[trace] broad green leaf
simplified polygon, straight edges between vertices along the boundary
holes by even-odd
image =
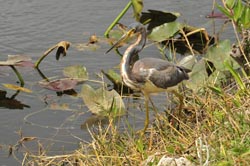
[[[122,80],[120,74],[117,73],[113,70],[109,69],[108,72],[102,71],[102,72],[113,84],[117,84],[121,85],[122,84]]]
[[[207,53],[204,57],[213,63],[216,69],[216,70],[223,71],[227,70],[224,64],[225,60],[226,61],[232,62],[235,67],[238,66],[235,61],[230,55],[231,49],[231,45],[229,40],[225,40],[218,43],[218,44],[210,48]]]
[[[131,0],[133,7],[134,13],[134,17],[135,17],[138,22],[141,14],[141,12],[143,8],[143,0]]]
[[[180,23],[176,22],[172,22],[170,23],[166,23],[160,26],[155,27],[152,31],[148,37],[150,39],[154,41],[160,42],[168,39],[176,34],[180,29],[182,27]]]
[[[209,76],[207,80],[208,84],[208,85],[213,86],[219,86],[224,82],[227,80],[226,74],[224,74],[228,72],[226,71],[222,71],[216,70],[210,75]]]
[[[12,90],[16,90],[28,93],[32,93],[32,90],[26,88],[11,84],[3,84],[3,86],[7,88]]]
[[[90,86],[86,84],[84,84],[81,91],[81,95],[84,102],[91,112],[97,115],[107,116],[111,115],[112,116],[119,116],[124,114],[125,112],[125,106],[121,97],[115,90],[108,91],[103,88],[100,88],[96,90],[94,89]]]
[[[74,79],[80,82],[81,81],[86,81],[88,79],[88,75],[87,71],[85,67],[81,65],[75,65],[73,66],[69,66],[65,68],[64,68],[63,72],[64,76]]]
[[[190,75],[190,79],[187,81],[186,82],[187,87],[195,91],[197,91],[205,85],[208,78],[208,76],[206,70],[205,63],[207,63],[203,60],[205,59],[201,59],[201,60],[197,62],[194,66]]]

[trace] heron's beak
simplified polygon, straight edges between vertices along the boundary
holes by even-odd
[[[125,41],[134,34],[134,29],[131,29],[125,33],[109,50],[106,51],[106,54],[112,50],[113,48],[117,48],[119,45]]]

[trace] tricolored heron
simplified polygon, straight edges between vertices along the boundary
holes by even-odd
[[[190,70],[161,59],[153,58],[145,58],[138,60],[134,62],[135,56],[137,56],[140,51],[144,48],[146,41],[147,36],[146,32],[146,28],[142,24],[138,23],[134,23],[129,26],[129,30],[122,36],[120,40],[111,47],[106,53],[107,53],[129,37],[136,33],[138,39],[132,44],[128,47],[123,55],[120,66],[120,70],[123,82],[129,87],[135,90],[141,91],[145,97],[146,117],[143,132],[145,132],[148,126],[149,122],[149,112],[148,103],[150,99],[149,95],[152,93],[155,93],[167,91],[172,91],[180,100],[180,109],[182,108],[183,100],[182,96],[177,93],[173,87],[184,80],[190,79],[187,73],[191,71]]]

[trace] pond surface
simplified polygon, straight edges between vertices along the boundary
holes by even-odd
[[[96,51],[88,50],[77,50],[76,45],[83,43],[87,43],[90,35],[95,34],[98,36],[103,36],[104,31],[128,2],[123,0],[93,0],[89,1],[77,0],[72,1],[66,0],[0,0],[0,60],[6,60],[8,55],[13,55],[17,54],[30,56],[35,62],[47,49],[60,41],[65,40],[72,43],[67,56],[58,61],[55,60],[54,52],[43,61],[40,66],[41,71],[48,77],[62,76],[62,71],[64,67],[76,64],[83,64],[87,69],[91,79],[101,79],[96,76],[102,69],[106,70],[119,64],[120,58],[113,53],[106,55],[104,53],[110,46],[104,43],[98,44]],[[0,90],[7,92],[0,95],[0,142],[1,146],[0,157],[0,165],[19,165],[17,160],[12,157],[8,157],[8,146],[16,144],[19,139],[18,131],[22,131],[23,136],[30,137],[37,137],[46,147],[51,153],[58,154],[72,150],[76,148],[81,139],[86,140],[90,139],[88,132],[80,127],[82,123],[92,115],[85,106],[81,98],[74,97],[67,95],[58,96],[55,92],[43,88],[38,85],[38,81],[42,80],[37,71],[29,68],[20,68],[19,71],[23,76],[26,88],[31,89],[33,93],[27,93],[21,92],[15,96],[15,91],[9,90],[3,87],[2,83],[14,84],[18,85],[16,77],[11,69],[7,67],[0,67]],[[205,16],[211,12],[212,4],[212,0],[202,0],[198,2],[195,0],[184,2],[180,0],[171,0],[173,1],[159,0],[155,1],[145,0],[144,12],[147,9],[154,9],[179,12],[183,15],[178,19],[193,26],[204,27],[212,30],[212,21],[205,19]],[[144,112],[140,111],[143,106],[132,108],[127,120],[137,126],[142,127],[144,119],[139,117],[144,117]],[[156,48],[153,46],[145,49],[142,54],[153,55],[160,58],[161,56]],[[133,22],[131,9],[124,17],[121,22],[127,25]],[[166,100],[163,96],[161,101],[158,96],[156,99],[158,110],[163,110],[166,106]],[[29,142],[31,149],[35,151],[38,149],[36,143]],[[22,152],[15,152],[17,158],[22,159]],[[81,85],[74,90],[81,92]],[[142,99],[137,103],[143,103]],[[12,104],[8,104],[11,100]]]

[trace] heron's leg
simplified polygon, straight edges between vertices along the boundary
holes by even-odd
[[[151,104],[152,105],[155,112],[156,114],[157,112],[157,110],[151,98],[149,96],[149,100]]]
[[[145,133],[146,129],[147,130],[149,122],[149,109],[148,104],[150,99],[148,95],[146,94],[144,94],[145,98],[145,101],[146,115],[144,124],[144,128],[142,132]]]
[[[177,97],[178,97],[180,103],[179,104],[179,114],[182,109],[183,109],[184,101],[183,95],[182,95],[175,90],[172,90],[172,93]]]

